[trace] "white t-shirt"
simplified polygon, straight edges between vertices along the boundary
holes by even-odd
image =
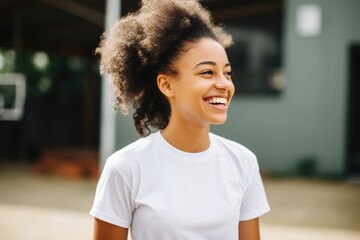
[[[94,204],[89,214],[101,220],[130,229],[132,240],[217,240],[221,239],[232,240],[238,240],[238,225],[239,221],[256,218],[270,210],[259,172],[257,160],[254,154],[242,145],[210,133],[210,145],[207,150],[197,153],[189,153],[178,150],[168,143],[159,131],[144,138],[138,140],[110,156],[106,163],[97,187]]]

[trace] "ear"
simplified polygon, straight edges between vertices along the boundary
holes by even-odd
[[[167,97],[172,97],[174,94],[173,82],[173,78],[171,76],[163,74],[159,74],[157,77],[157,83],[158,87],[163,94]]]

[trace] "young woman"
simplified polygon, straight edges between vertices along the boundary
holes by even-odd
[[[260,240],[258,217],[267,212],[269,208],[259,172],[258,164],[255,155],[242,145],[210,133],[210,124],[221,124],[226,121],[228,108],[234,93],[234,87],[231,77],[231,67],[224,48],[231,44],[231,38],[219,27],[214,25],[208,11],[204,10],[195,0],[143,0],[140,10],[121,19],[115,27],[106,33],[97,51],[101,56],[101,70],[111,75],[114,85],[118,105],[124,113],[130,106],[135,109],[134,117],[135,126],[142,138],[115,153],[107,160],[98,184],[93,207],[90,214],[95,217],[94,240],[126,240],[130,229],[132,240]],[[150,127],[160,129],[150,134]]]

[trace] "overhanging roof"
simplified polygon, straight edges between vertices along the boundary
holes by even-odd
[[[98,44],[100,36],[104,29],[105,0],[0,0],[0,47],[11,48],[22,50],[44,51],[52,53],[71,55],[89,56],[93,55],[94,50]],[[281,0],[238,0],[234,1],[216,0],[204,0],[200,1],[207,6],[214,14],[215,20],[226,21],[243,16],[256,15],[268,12],[281,11]],[[137,8],[139,0],[122,0],[122,12],[125,13]]]

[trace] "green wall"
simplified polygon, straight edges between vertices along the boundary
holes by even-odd
[[[290,173],[295,172],[300,161],[304,159],[314,159],[317,163],[317,174],[331,174],[340,175],[345,173],[346,121],[347,110],[348,60],[347,52],[349,44],[353,42],[360,42],[360,1],[356,0],[286,0],[285,4],[284,43],[284,68],[287,84],[281,96],[275,97],[238,97],[234,100],[229,116],[229,120],[226,125],[214,128],[214,132],[218,132],[251,148],[257,155],[261,166],[264,171],[283,173]],[[300,4],[313,3],[320,5],[322,12],[322,33],[317,37],[299,37],[295,30],[296,9]]]
[[[284,69],[286,76],[287,84],[282,94],[278,96],[256,96],[250,97],[236,96],[229,112],[229,119],[225,125],[212,127],[214,132],[239,142],[248,147],[255,152],[263,171],[289,174],[296,172],[297,166],[302,159],[315,159],[317,164],[317,174],[342,175],[345,170],[345,155],[346,125],[348,69],[347,56],[348,45],[352,42],[360,42],[360,0],[316,0],[311,1],[299,0],[285,0],[284,46]],[[308,3],[316,3],[322,8],[322,31],[319,37],[305,38],[298,36],[295,30],[295,22],[296,10],[299,5]],[[117,144],[120,148],[137,138],[131,119],[120,115],[116,116],[119,124],[117,131]]]

